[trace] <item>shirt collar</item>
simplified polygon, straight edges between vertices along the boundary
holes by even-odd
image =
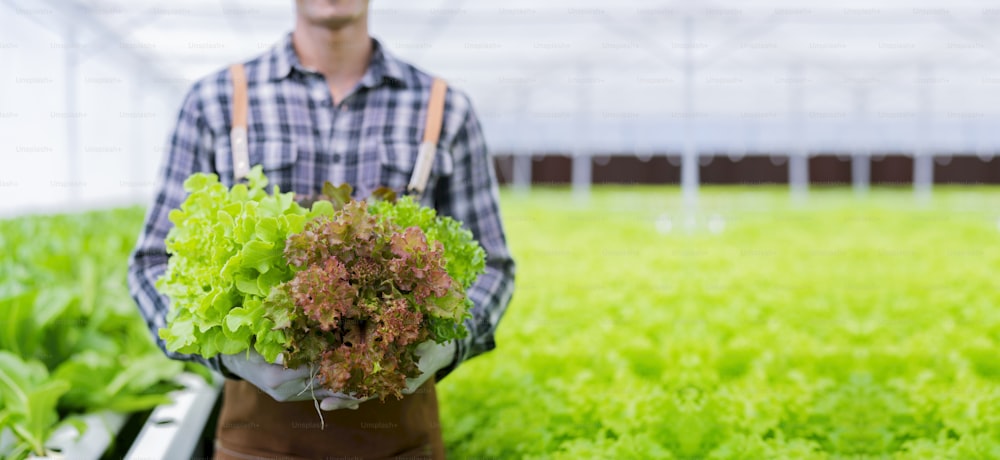
[[[373,46],[372,58],[366,71],[359,83],[359,86],[374,87],[384,81],[403,87],[407,86],[407,81],[402,63],[388,52],[378,40],[371,38]],[[299,60],[292,43],[292,34],[288,33],[270,49],[267,61],[270,65],[268,76],[271,81],[281,80],[288,77],[294,71],[306,73],[311,72],[303,66]]]

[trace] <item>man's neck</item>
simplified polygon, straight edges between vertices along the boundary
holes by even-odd
[[[349,24],[337,29],[332,29],[306,23],[300,19],[296,24],[292,38],[295,51],[302,65],[320,72],[326,79],[334,98],[338,103],[358,83],[367,70],[373,51],[373,45],[368,33],[366,21]]]

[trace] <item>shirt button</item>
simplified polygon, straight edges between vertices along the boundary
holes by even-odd
[[[332,157],[333,164],[334,163],[339,163],[341,160],[341,155],[338,153],[334,153]]]

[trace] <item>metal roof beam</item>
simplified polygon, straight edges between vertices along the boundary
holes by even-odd
[[[41,0],[57,13],[63,23],[59,25],[63,27],[68,24],[86,27],[99,36],[106,37],[109,41],[115,40],[123,44],[128,43],[118,32],[103,22],[95,18],[89,9],[76,0]],[[152,82],[164,85],[172,89],[180,91],[184,89],[177,83],[184,80],[181,75],[164,70],[160,62],[146,54],[127,46],[119,48],[123,55],[143,70],[143,74]]]

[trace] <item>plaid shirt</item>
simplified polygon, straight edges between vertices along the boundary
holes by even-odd
[[[261,164],[273,185],[301,194],[316,194],[324,182],[352,184],[357,198],[384,184],[401,192],[407,184],[414,165],[425,120],[432,76],[390,55],[373,38],[374,52],[369,67],[353,92],[335,105],[323,76],[299,63],[289,34],[266,53],[245,63],[248,85],[248,145],[251,164]],[[437,375],[441,379],[463,361],[495,348],[494,331],[512,296],[515,265],[507,247],[498,205],[498,184],[477,117],[466,94],[448,88],[442,130],[435,159],[422,203],[458,220],[471,230],[487,253],[487,268],[467,293],[475,304],[468,322],[469,336],[457,345],[456,360]],[[229,138],[232,83],[227,69],[196,82],[184,99],[158,178],[157,191],[129,265],[129,288],[160,348],[171,358],[201,362],[216,370],[221,370],[219,359],[167,352],[157,330],[165,326],[170,301],[155,289],[154,283],[166,270],[168,258],[164,240],[172,225],[167,214],[184,200],[183,181],[194,172],[214,172],[227,187],[234,182]]]

